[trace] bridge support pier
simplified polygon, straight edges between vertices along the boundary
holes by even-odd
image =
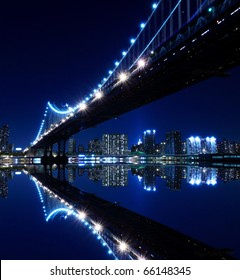
[[[47,165],[52,166],[54,163],[54,159],[52,151],[53,147],[52,145],[48,145],[50,146],[46,146],[44,150],[44,155],[41,159],[41,163],[44,165]]]
[[[66,139],[60,139],[58,142],[58,153],[56,158],[56,162],[57,164],[61,164],[65,166],[67,164],[68,160],[68,159],[66,155]]]
[[[66,140],[64,139],[62,139],[58,141],[57,156],[53,156],[53,146],[52,144],[45,147],[44,151],[44,155],[41,159],[41,163],[44,165],[50,165],[50,166],[54,164],[61,165],[66,165],[68,161],[65,150],[66,146]]]

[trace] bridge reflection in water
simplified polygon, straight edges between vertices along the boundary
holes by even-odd
[[[38,189],[41,200],[43,204],[46,199],[54,201],[54,209],[49,211],[46,206],[43,206],[46,222],[59,213],[64,218],[73,215],[82,222],[83,226],[92,231],[107,249],[109,254],[112,254],[115,259],[232,259],[232,257],[223,250],[213,248],[203,243],[166,226],[124,208],[118,205],[81,190],[71,185],[65,178],[65,170],[60,166],[57,171],[57,178],[52,175],[52,169],[46,168],[42,166],[33,166],[27,168],[27,170]],[[202,179],[206,181],[206,184],[213,184],[217,173],[212,169],[207,169],[197,172],[195,168],[188,169],[189,183],[193,185],[194,176],[197,176],[195,183],[199,184],[199,173],[205,174]],[[132,168],[132,173],[143,175],[144,171],[150,177],[162,174],[164,168],[160,166],[152,166],[145,168]],[[186,167],[177,167],[177,172],[170,174],[177,174],[178,178],[186,175]],[[166,170],[165,178],[166,176],[167,186],[172,186],[171,182],[177,182],[175,178],[170,179]],[[223,176],[223,170],[217,176]],[[239,174],[239,170],[236,170],[235,175]],[[130,167],[123,165],[125,169]],[[102,165],[97,168],[104,168]],[[208,181],[210,176],[212,181]]]

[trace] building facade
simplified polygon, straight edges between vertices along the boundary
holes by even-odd
[[[147,154],[155,154],[156,152],[156,130],[148,130],[144,131],[142,138],[143,151]]]
[[[8,125],[3,125],[0,129],[0,152],[9,152],[9,136],[10,132],[9,127]]]
[[[101,140],[97,139],[95,139],[91,140],[88,144],[88,149],[89,153],[98,154],[102,154],[102,144]]]
[[[240,144],[237,142],[231,141],[224,139],[223,140],[218,142],[217,145],[217,150],[219,154],[239,154],[240,152]]]
[[[166,134],[166,140],[165,153],[170,155],[174,155],[181,154],[182,152],[182,148],[181,133],[178,131],[171,131],[167,133]]]
[[[76,140],[74,138],[70,138],[68,142],[68,153],[71,154],[75,154],[76,152]]]
[[[125,134],[103,134],[102,139],[102,151],[103,155],[111,155],[116,156],[123,155],[127,155],[128,151],[128,136]]]
[[[187,139],[187,154],[191,155],[196,154],[213,154],[217,152],[217,145],[216,138],[214,137],[208,137],[204,138],[196,137],[191,137]]]

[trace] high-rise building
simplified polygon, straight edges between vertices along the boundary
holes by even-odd
[[[187,152],[187,144],[185,140],[183,143],[182,141],[182,154],[186,154]]]
[[[90,141],[88,145],[88,149],[89,153],[97,154],[99,154],[97,155],[102,154],[102,144],[101,140],[97,139],[94,139]]]
[[[125,134],[104,134],[102,137],[102,151],[103,155],[126,155],[128,152],[128,136]]]
[[[156,152],[156,130],[145,130],[142,137],[143,142],[142,140],[143,149],[146,154],[155,154]]]
[[[175,155],[180,154],[182,153],[182,149],[181,134],[179,131],[171,131],[167,133],[166,134],[166,140],[165,153],[168,154]]]
[[[217,145],[217,150],[219,154],[232,154],[239,153],[239,144],[235,142],[224,139],[223,140],[218,142]]]
[[[84,145],[80,144],[78,146],[78,153],[84,153],[85,151],[85,149]]]
[[[3,152],[8,152],[9,150],[9,133],[10,135],[9,126],[7,125],[5,125],[0,128],[0,151]]]
[[[160,143],[156,145],[156,153],[161,155],[165,155],[166,153],[166,142],[160,142]]]
[[[68,153],[71,154],[75,154],[76,152],[76,140],[74,138],[70,138],[68,142]]]
[[[187,154],[191,155],[194,154],[212,154],[217,152],[217,147],[216,138],[214,137],[208,137],[204,138],[196,137],[191,137],[187,139]]]

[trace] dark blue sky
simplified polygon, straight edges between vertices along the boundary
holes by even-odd
[[[150,16],[152,1],[137,0],[105,1],[37,1],[7,1],[1,3],[0,16],[0,32],[1,36],[0,53],[0,124],[9,123],[11,131],[11,141],[17,146],[25,147],[34,139],[38,131],[46,104],[49,100],[58,104],[70,103],[75,105],[85,95],[92,91],[100,81],[113,66],[115,61],[121,57],[121,52],[129,46],[129,39],[137,34],[139,30],[139,24]],[[129,133],[130,145],[137,141],[143,130],[152,128],[157,129],[159,141],[163,139],[166,131],[175,129],[181,130],[184,138],[193,135],[209,136],[214,135],[219,139],[226,138],[240,141],[239,118],[238,114],[240,101],[239,92],[239,80],[240,68],[230,70],[230,78],[214,78],[124,115],[120,119],[107,122],[80,135],[84,144],[93,137],[101,137],[102,133],[110,132]]]

